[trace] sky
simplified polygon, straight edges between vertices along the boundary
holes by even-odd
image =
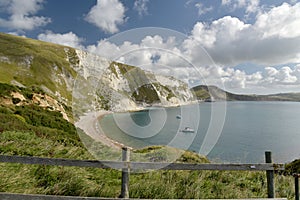
[[[0,0],[0,32],[61,44],[84,50],[117,61],[141,67],[159,74],[173,76],[188,83],[191,87],[200,84],[216,85],[231,92],[250,94],[264,94],[290,92],[300,92],[300,2],[295,0],[284,1],[280,0],[265,1],[261,0]]]

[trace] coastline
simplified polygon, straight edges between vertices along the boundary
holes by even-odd
[[[124,145],[124,144],[114,140],[108,137],[104,132],[99,125],[99,121],[106,115],[114,113],[113,111],[101,110],[98,111],[86,113],[82,116],[80,116],[79,121],[77,121],[74,125],[79,128],[83,130],[85,134],[89,136],[96,141],[100,142],[105,145],[112,148],[119,150],[126,146],[127,147],[132,149],[132,147]],[[155,108],[159,109],[164,108],[164,109],[171,108],[175,108],[177,107],[189,105],[189,104],[178,104],[174,105],[165,105],[163,106],[159,105],[155,105],[148,107],[142,107],[127,111],[119,111],[119,113],[127,112],[131,113],[132,112],[140,112],[151,109]],[[190,102],[190,104],[194,104],[198,103],[196,102]]]
[[[98,141],[105,145],[115,149],[121,149],[125,145],[111,139],[105,135],[102,129],[98,125],[98,121],[100,120],[106,115],[113,113],[114,112],[109,111],[101,110],[100,111],[87,113],[83,116],[80,117],[79,121],[75,123],[75,126],[81,129],[89,136],[96,141]]]

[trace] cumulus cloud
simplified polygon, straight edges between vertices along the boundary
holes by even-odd
[[[147,3],[150,1],[148,0],[135,0],[133,9],[137,11],[140,17],[141,16],[146,15],[148,14],[148,10]]]
[[[275,69],[274,67],[266,67],[265,70],[264,78],[262,82],[264,84],[270,85],[273,84],[287,85],[291,84],[300,83],[300,79],[299,75],[297,78],[297,74],[298,70],[296,66],[294,69],[293,69],[287,66],[285,66],[279,69]]]
[[[250,26],[247,24],[245,24],[237,18],[229,16],[227,16],[220,19],[214,21],[209,25],[201,22],[197,22],[194,26],[193,30],[192,31],[192,38],[196,40],[202,44],[203,46],[208,48],[213,47],[217,44],[221,43],[225,43],[227,44],[237,39],[238,35],[241,31]]]
[[[126,21],[125,16],[125,8],[123,4],[118,0],[98,0],[96,5],[93,7],[91,9],[87,15],[85,19],[90,23],[94,25],[104,31],[108,33],[115,33],[119,31],[118,26],[122,24]]]
[[[3,27],[11,29],[22,30],[32,30],[38,27],[43,26],[51,22],[51,19],[47,17],[41,16],[35,16],[39,10],[41,10],[43,6],[44,0],[28,0],[24,1],[16,0],[2,0],[0,4],[0,10],[7,13],[9,15],[8,19],[0,18],[0,27]]]
[[[72,32],[66,33],[64,34],[54,33],[50,31],[45,32],[47,33],[43,33],[38,35],[38,39],[44,41],[58,44],[72,47],[81,49],[85,49],[84,48],[81,44],[81,42],[84,40]]]
[[[283,3],[280,7],[275,7],[268,12],[260,14],[257,16],[257,20],[254,26],[258,32],[261,32],[263,38],[277,37],[280,38],[292,38],[299,37],[300,35],[300,3],[298,3],[293,6],[287,3]]]
[[[193,45],[193,52],[198,50],[200,45],[204,46],[215,62],[221,65],[231,65],[233,66],[239,63],[247,61],[265,65],[277,65],[287,63],[296,63],[300,61],[300,31],[298,27],[300,26],[300,2],[293,6],[285,3],[280,6],[275,7],[268,12],[262,14],[258,14],[256,22],[253,24],[246,24],[237,18],[227,16],[214,21],[210,24],[206,24],[199,22],[195,25],[191,33],[189,44],[199,43],[199,45]]]

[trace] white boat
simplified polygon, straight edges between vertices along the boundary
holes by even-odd
[[[195,130],[189,127],[185,127],[182,131],[181,129],[181,132],[188,133],[194,133],[195,131]]]

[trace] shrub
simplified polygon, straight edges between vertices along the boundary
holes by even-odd
[[[20,100],[22,99],[16,98],[12,98],[12,99],[13,104],[17,104],[22,101]]]
[[[290,163],[285,166],[285,174],[290,175],[294,174],[295,173],[300,174],[300,159],[298,159],[294,160],[294,161]]]
[[[19,89],[15,86],[4,83],[0,83],[0,96],[4,97],[5,96],[10,96],[11,92],[19,91],[17,90]]]

